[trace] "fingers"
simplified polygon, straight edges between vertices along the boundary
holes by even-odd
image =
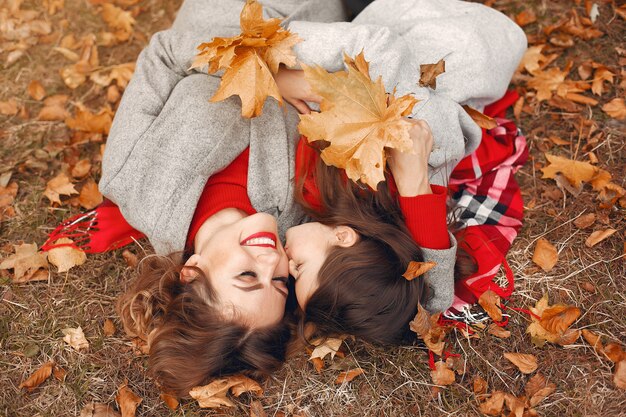
[[[304,101],[295,99],[290,101],[290,105],[291,104],[297,109],[300,114],[310,114],[311,112],[310,108],[308,106]]]

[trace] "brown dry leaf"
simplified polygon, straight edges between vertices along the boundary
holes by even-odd
[[[83,159],[79,161],[78,161],[71,170],[71,173],[72,177],[77,178],[81,178],[89,174],[92,165],[89,159]]]
[[[532,261],[536,264],[541,267],[544,272],[550,272],[556,264],[558,260],[558,253],[556,247],[550,243],[546,238],[540,238],[537,242],[533,256]]]
[[[53,368],[55,364],[52,360],[43,365],[38,369],[27,379],[21,383],[18,387],[20,389],[25,388],[29,393],[35,389],[52,375]]]
[[[546,341],[562,345],[571,344],[581,333],[577,330],[568,329],[578,318],[581,312],[577,307],[561,304],[549,306],[547,294],[539,300],[535,306],[530,308],[531,312],[540,317],[540,320],[531,315],[531,323],[525,331],[530,334],[532,342],[537,346],[541,347]]]
[[[88,132],[108,134],[112,123],[113,113],[110,109],[106,108],[101,109],[98,113],[92,113],[87,109],[80,105],[79,105],[76,111],[76,116],[73,118],[67,118],[65,121],[66,125],[71,129]]]
[[[41,269],[48,271],[48,266],[47,253],[43,252],[38,252],[37,243],[30,244],[14,245],[15,254],[3,260],[0,264],[0,269],[14,269],[13,283],[20,283],[28,282],[37,279],[47,279],[47,272],[44,278],[35,274]]]
[[[44,121],[63,121],[69,117],[69,113],[63,106],[44,106],[40,111],[37,117],[37,120]]]
[[[68,195],[78,194],[78,193],[71,182],[70,178],[66,174],[62,172],[48,182],[44,194],[50,201],[52,203],[62,204],[60,198],[61,195]]]
[[[19,110],[18,104],[16,100],[15,99],[11,99],[7,101],[0,102],[0,114],[8,116],[13,116],[17,114]]]
[[[530,74],[535,74],[537,73],[548,65],[558,57],[558,54],[554,54],[546,56],[542,54],[542,51],[546,45],[538,45],[534,46],[530,46],[526,51],[522,59],[518,68],[518,72],[524,69]]]
[[[127,266],[131,268],[136,268],[138,264],[138,256],[128,250],[124,250],[122,253],[122,256],[126,262]]]
[[[585,244],[588,247],[592,247],[614,234],[618,230],[609,228],[609,229],[595,231],[586,239]]]
[[[626,119],[626,102],[624,98],[616,98],[606,103],[602,108],[602,110],[611,117],[618,120],[622,120]]]
[[[67,376],[67,371],[56,364],[53,369],[53,374],[54,378],[61,382],[64,382]]]
[[[515,21],[519,26],[523,27],[528,25],[529,24],[536,22],[537,19],[535,14],[533,10],[531,9],[526,9],[521,12],[515,17]]]
[[[479,127],[486,129],[491,129],[497,126],[497,122],[492,118],[474,109],[467,105],[462,105],[463,108]]]
[[[505,396],[505,403],[506,407],[510,410],[509,417],[523,417],[524,412],[526,407],[525,406],[526,401],[525,397],[517,397],[511,394],[506,393]]]
[[[437,265],[436,262],[428,261],[430,262],[421,262],[411,261],[408,266],[407,269],[403,275],[403,277],[409,281],[411,281],[416,278],[424,274],[431,269]]]
[[[576,227],[580,229],[584,229],[589,227],[595,223],[596,218],[596,214],[594,213],[589,213],[579,217],[573,222]]]
[[[566,140],[564,140],[556,136],[550,136],[548,139],[553,143],[557,145],[571,145],[571,142]]]
[[[494,321],[499,322],[502,320],[502,313],[500,296],[491,290],[486,290],[479,298],[478,303],[487,313]]]
[[[542,374],[538,372],[529,379],[526,384],[524,388],[527,397],[529,398],[539,391],[547,386],[547,382],[546,378]]]
[[[258,394],[262,393],[262,389],[253,381],[248,378],[240,376],[234,376],[215,380],[204,386],[194,387],[189,393],[190,396],[198,401],[198,405],[202,408],[218,408],[224,406],[229,407],[233,407],[234,403],[226,397],[229,390],[234,387],[238,387],[239,390],[247,388],[252,388],[238,393],[240,394],[247,391],[252,391]]]
[[[59,53],[65,57],[67,59],[73,62],[77,62],[80,60],[80,56],[75,52],[70,49],[63,47],[54,47],[53,49],[54,51]]]
[[[85,336],[81,327],[76,328],[68,328],[62,329],[64,336],[63,340],[67,343],[74,349],[78,351],[89,348],[89,344]]]
[[[126,88],[135,70],[135,65],[134,61],[129,63],[121,64],[107,67],[101,70],[93,72],[89,77],[90,80],[103,87],[108,87],[114,80],[117,86],[122,89]]]
[[[486,401],[482,402],[479,406],[480,411],[484,414],[490,416],[500,416],[504,405],[505,393],[500,391],[494,391]]]
[[[415,317],[409,324],[410,330],[416,333],[424,342],[428,348],[438,355],[442,354],[445,344],[444,340],[446,333],[445,329],[438,324],[440,314],[438,313],[431,316],[419,303],[418,306],[418,311]]]
[[[143,400],[142,398],[138,396],[129,389],[126,382],[118,388],[118,391],[115,399],[121,412],[121,417],[135,417],[136,410],[138,406]]]
[[[282,98],[272,75],[278,71],[280,63],[290,67],[296,65],[296,57],[292,50],[293,46],[302,40],[280,26],[281,19],[264,20],[262,5],[254,0],[248,0],[242,10],[240,17],[241,35],[229,38],[214,38],[211,42],[198,45],[199,52],[192,64],[192,68],[208,65],[210,75],[221,69],[225,69],[220,86],[211,101],[220,101],[237,94],[242,102],[242,116],[248,118],[260,115],[267,97],[273,97],[282,105]]]
[[[115,36],[117,40],[122,42],[128,40],[133,31],[133,26],[136,22],[131,13],[109,3],[104,3],[101,14],[104,21],[111,29],[115,31]]]
[[[616,386],[621,389],[626,390],[626,359],[616,363],[613,377],[613,381]]]
[[[601,64],[594,64],[595,71],[591,89],[594,95],[602,95],[604,92],[604,84],[606,80],[609,84],[613,84],[615,75],[610,69],[605,66]]]
[[[346,336],[342,336],[338,338],[334,337],[325,338],[325,340],[321,339],[316,339],[311,342],[315,347],[311,354],[309,360],[312,360],[316,358],[323,360],[326,356],[330,354],[332,360],[338,351]]]
[[[99,190],[97,183],[93,179],[89,179],[84,185],[82,189],[78,198],[80,204],[84,209],[90,210],[96,207],[103,202],[103,197]]]
[[[550,99],[554,93],[565,81],[565,79],[569,73],[569,67],[567,67],[563,70],[561,70],[557,67],[552,67],[545,71],[539,70],[535,71],[532,78],[527,83],[528,87],[537,91],[536,98],[539,102]]]
[[[106,404],[92,402],[92,403],[86,405],[81,411],[79,417],[121,417],[119,413],[115,411],[112,407]]]
[[[250,417],[267,417],[267,413],[265,411],[261,402],[257,400],[252,400],[250,403]]]
[[[39,81],[35,80],[34,80],[29,83],[29,84],[27,88],[28,93],[30,97],[37,101],[40,101],[44,99],[46,95],[46,92],[43,86]]]
[[[546,308],[541,315],[540,324],[546,330],[551,333],[563,335],[566,330],[580,317],[581,312],[578,307],[560,304],[559,304]]]
[[[353,379],[362,374],[364,374],[364,370],[361,368],[356,368],[348,371],[342,371],[338,376],[335,381],[335,384],[343,384],[343,383],[352,381]]]
[[[57,247],[48,251],[48,258],[49,262],[58,268],[57,272],[60,273],[66,272],[75,266],[83,265],[86,260],[86,254],[81,250],[73,247],[73,241],[67,238],[61,238],[52,243],[56,245],[66,245],[68,246]]]
[[[263,395],[263,390],[259,384],[254,380],[245,376],[241,375],[231,376],[230,379],[233,384],[230,389],[231,393],[236,397],[238,397],[242,394],[246,392],[250,392],[258,396]]]
[[[375,190],[379,182],[384,181],[386,158],[385,148],[394,148],[402,152],[410,151],[413,147],[409,132],[413,126],[412,122],[403,117],[410,114],[417,100],[409,95],[397,98],[392,94],[387,96],[380,76],[374,83],[369,77],[369,65],[361,53],[353,60],[345,55],[344,59],[348,70],[331,73],[326,72],[323,68],[303,66],[305,76],[315,93],[322,97],[320,112],[300,116],[299,131],[311,142],[321,140],[331,143],[320,153],[325,164],[345,169],[347,176],[355,182],[360,181]]]
[[[550,395],[556,391],[556,385],[553,383],[549,383],[544,387],[537,391],[530,397],[529,402],[530,406],[533,407],[537,405]]]
[[[435,362],[435,370],[431,370],[430,374],[434,384],[446,386],[455,383],[455,374],[452,370],[447,367],[446,363],[440,360],[441,361]]]
[[[105,336],[111,336],[115,333],[116,329],[114,324],[112,320],[107,318],[104,322],[103,327],[103,332]]]
[[[420,64],[420,75],[419,86],[424,87],[429,87],[436,90],[436,77],[440,75],[445,72],[445,61],[441,58],[437,63],[433,64]]]
[[[515,365],[521,372],[525,374],[529,374],[533,372],[537,369],[538,365],[536,356],[531,354],[513,353],[504,353],[503,356]]]
[[[620,344],[612,342],[607,344],[604,348],[602,353],[610,360],[615,363],[619,362],[626,359],[626,352],[624,352]]]
[[[495,336],[499,338],[508,338],[511,336],[511,332],[498,325],[494,323],[493,323],[488,326],[487,331],[490,334]]]
[[[611,173],[594,166],[587,162],[583,162],[572,160],[562,157],[546,153],[545,156],[549,163],[546,167],[541,168],[543,174],[542,178],[550,178],[554,179],[557,174],[562,174],[576,189],[580,190],[584,182],[589,182],[595,190],[599,191],[605,187],[609,182],[611,178]]]
[[[160,395],[161,399],[170,410],[174,411],[178,408],[179,404],[177,397],[171,394],[164,392],[163,391]]]
[[[488,388],[488,384],[486,380],[485,380],[481,377],[477,375],[477,376],[474,377],[473,382],[473,391],[475,395],[487,394],[486,393]]]

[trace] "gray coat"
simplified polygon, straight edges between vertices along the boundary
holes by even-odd
[[[245,0],[185,0],[172,28],[155,34],[138,59],[135,73],[122,98],[106,146],[99,185],[103,194],[116,203],[129,223],[146,234],[156,251],[161,254],[182,250],[196,205],[208,178],[226,166],[249,145],[248,194],[255,209],[277,216],[281,236],[291,226],[302,222],[302,213],[293,201],[293,180],[298,117],[294,107],[280,108],[273,99],[267,99],[262,116],[252,119],[242,119],[239,99],[233,97],[217,104],[208,101],[218,87],[221,74],[207,76],[206,69],[188,70],[197,45],[216,36],[233,36],[239,33],[239,15]],[[346,22],[343,8],[340,0],[261,0],[266,17],[284,17],[286,26],[305,40],[294,48],[301,62],[321,65],[331,72],[343,68],[343,52],[353,56],[363,49],[373,77],[380,75],[390,92],[395,86],[400,94],[411,93],[420,99],[412,117],[427,120],[434,134],[434,147],[430,160],[431,182],[446,185],[449,174],[458,161],[478,147],[481,131],[460,107],[466,103],[478,108],[502,96],[526,46],[524,33],[505,16],[479,4],[448,0],[376,0],[351,23]],[[427,307],[431,310],[443,310],[452,303],[456,242],[451,236],[452,248],[445,250],[423,249],[426,258],[439,264],[424,277],[436,294]],[[418,87],[419,64],[435,62],[442,58],[446,60],[446,73],[438,77],[436,90]]]

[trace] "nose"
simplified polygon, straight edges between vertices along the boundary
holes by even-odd
[[[270,281],[277,275],[277,271],[279,264],[281,260],[281,256],[279,252],[275,250],[263,250],[256,254],[255,259],[259,273],[260,278],[263,278]]]

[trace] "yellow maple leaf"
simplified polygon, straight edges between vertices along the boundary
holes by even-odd
[[[300,116],[299,132],[308,138],[309,142],[323,140],[331,143],[320,153],[325,164],[344,169],[348,177],[354,181],[360,181],[375,190],[378,183],[384,180],[384,171],[386,159],[385,148],[394,148],[404,152],[413,148],[409,132],[413,124],[402,117],[410,114],[417,101],[414,97],[407,95],[397,98],[393,94],[387,95],[380,76],[376,81],[372,81],[369,75],[369,66],[362,52],[353,59],[345,55],[344,60],[347,65],[347,71],[329,73],[320,67],[303,66],[305,77],[311,85],[313,90],[321,97],[320,112]]]
[[[283,101],[273,77],[281,65],[292,66],[296,64],[296,57],[292,50],[293,46],[302,40],[298,36],[280,26],[281,19],[276,18],[265,20],[262,13],[262,6],[255,0],[247,0],[240,15],[241,34],[230,38],[216,37],[210,42],[198,46],[199,51],[192,64],[191,69],[208,65],[208,72],[212,74],[220,70],[225,70],[219,88],[211,99],[214,103],[235,95],[239,96],[242,102],[242,116],[250,118],[261,115],[266,97],[273,97],[282,105]]]

